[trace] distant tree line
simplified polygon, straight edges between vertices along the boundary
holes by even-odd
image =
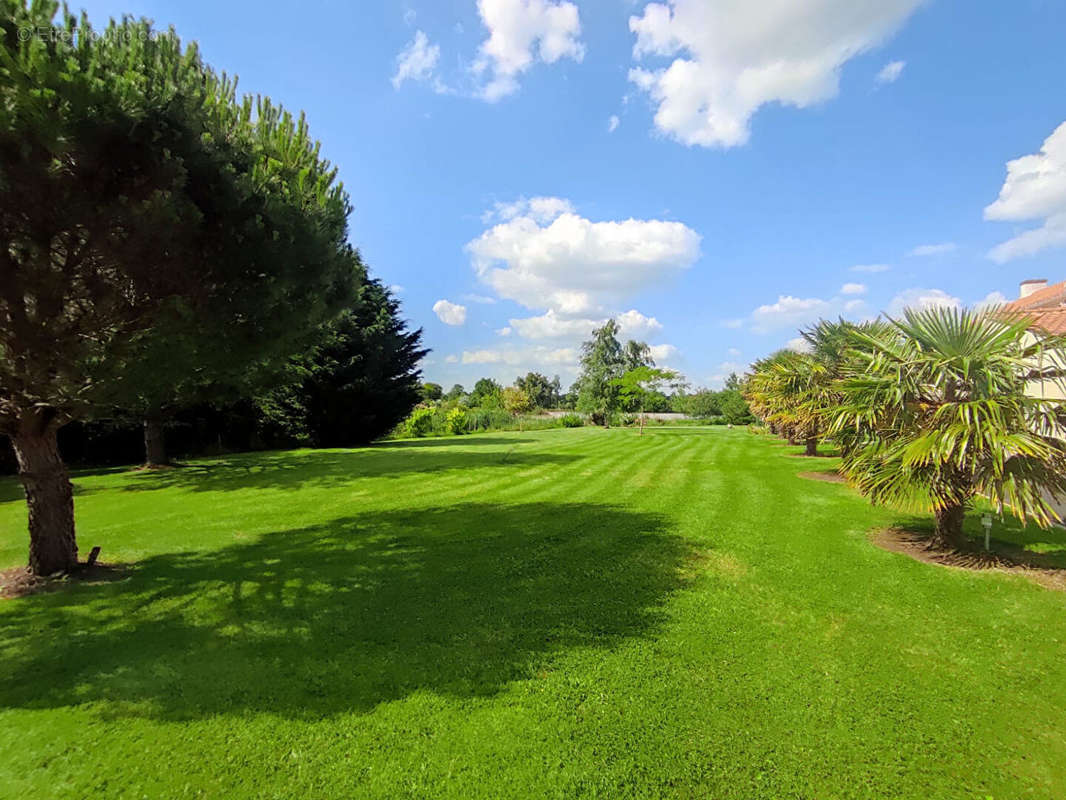
[[[631,417],[643,427],[644,414],[658,412],[682,413],[698,419],[733,424],[745,424],[753,420],[736,374],[729,376],[722,390],[699,389],[689,392],[678,373],[656,367],[648,344],[636,340],[620,341],[617,322],[610,320],[594,331],[582,345],[579,377],[567,392],[563,392],[560,379],[532,371],[517,377],[509,387],[489,377],[479,379],[470,391],[456,383],[446,393],[440,384],[428,382],[421,385],[421,406],[395,432],[399,435],[425,435],[431,432],[456,433],[512,426],[515,418],[550,410],[572,410],[581,415],[566,419],[562,424],[581,424],[587,419],[594,424],[609,425],[615,420]]]

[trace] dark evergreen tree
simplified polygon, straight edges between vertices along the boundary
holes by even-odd
[[[362,288],[358,302],[328,327],[324,341],[304,366],[306,376],[296,391],[297,404],[303,409],[307,434],[312,444],[319,447],[349,447],[368,443],[392,429],[407,416],[422,398],[421,376],[418,365],[428,352],[421,344],[422,329],[410,331],[400,315],[399,303],[378,280],[369,280]]]

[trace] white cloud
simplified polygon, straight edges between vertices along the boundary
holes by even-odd
[[[524,339],[567,339],[582,340],[588,337],[594,329],[603,325],[608,318],[571,318],[549,309],[545,314],[533,317],[509,320],[511,328]],[[633,338],[642,340],[662,329],[662,325],[653,317],[648,317],[633,308],[615,317],[620,329],[620,338]]]
[[[986,207],[984,213],[985,220],[1006,221],[1020,221],[1044,219],[1041,227],[1026,231],[994,247],[988,254],[991,259],[1000,263],[1035,254],[1049,248],[1066,246],[1066,121],[1045,140],[1039,153],[1025,156],[1007,162],[1007,176],[996,201]]]
[[[953,242],[919,245],[910,250],[907,255],[913,257],[927,257],[945,254],[957,250],[957,245]]]
[[[444,299],[440,299],[434,304],[432,309],[441,321],[446,324],[452,326],[460,326],[465,323],[467,314],[467,308],[462,305],[452,303]]]
[[[398,55],[396,61],[396,71],[391,80],[393,86],[397,89],[407,80],[418,82],[429,81],[434,78],[440,55],[440,49],[438,45],[431,45],[425,33],[421,30],[417,30],[413,39]]]
[[[740,349],[731,347],[727,350],[728,355],[735,358],[740,356],[742,352]]]
[[[588,336],[591,332],[603,320],[597,320],[585,318],[568,318],[558,314],[553,309],[549,309],[545,314],[539,316],[509,320],[510,326],[521,338],[532,339],[555,339],[559,338],[582,339]]]
[[[1008,298],[999,291],[992,291],[981,300],[976,303],[975,307],[980,310],[985,310],[995,308],[1008,302]]]
[[[608,122],[608,132],[613,133],[619,127],[620,121],[619,117],[616,115],[610,115]]]
[[[853,313],[860,310],[865,306],[865,302],[861,299],[853,299],[845,302],[843,307],[845,312]]]
[[[828,301],[818,298],[799,298],[788,295],[780,295],[776,303],[759,306],[751,313],[752,328],[757,332],[766,332],[788,327],[795,327],[812,322],[831,313],[833,305]]]
[[[445,363],[452,364],[459,362],[459,357],[453,354],[449,354],[445,359]]]
[[[479,304],[490,305],[496,303],[496,299],[492,297],[476,294],[464,294],[463,299],[473,303]]]
[[[574,3],[548,0],[479,0],[478,9],[482,21],[490,35],[481,45],[473,69],[476,75],[488,77],[479,94],[484,100],[494,102],[517,91],[519,76],[539,61],[550,64],[566,57],[581,62],[586,50],[580,39],[581,29],[578,8]]]
[[[621,314],[617,315],[615,319],[619,325],[621,336],[627,338],[644,339],[662,330],[662,325],[656,318],[646,316],[633,308]]]
[[[878,73],[875,79],[878,84],[887,84],[894,83],[901,75],[906,65],[906,61],[898,60],[887,63]]]
[[[648,56],[673,59],[667,68],[631,68],[629,79],[658,105],[654,121],[659,130],[684,144],[727,147],[743,144],[749,137],[750,119],[762,105],[775,102],[802,108],[836,96],[841,68],[846,61],[887,39],[920,4],[923,0],[880,0],[874,3],[851,0],[776,0],[770,5],[742,0],[673,0],[647,3],[642,16],[630,17],[629,28],[637,37],[632,54],[638,59]]]
[[[397,284],[392,284],[388,286],[388,291],[394,295],[399,295],[405,292],[406,290],[404,286]]]
[[[529,348],[506,348],[500,349],[492,348],[464,351],[461,358],[462,364],[503,364],[511,366],[525,365],[542,366],[551,366],[556,365],[573,366],[578,363],[579,356],[577,348],[570,348],[527,347]]]
[[[811,344],[804,337],[796,337],[789,340],[785,345],[785,349],[800,353],[807,353],[812,349]]]
[[[861,264],[859,265],[855,265],[849,268],[851,272],[866,273],[882,273],[890,270],[892,266],[885,264]]]
[[[513,328],[506,326],[496,330],[497,334],[502,337],[508,337],[512,334]]]
[[[407,8],[404,12],[403,17],[404,23],[408,25],[412,25],[417,17],[417,12],[412,8]]]
[[[565,199],[539,198],[517,211],[504,207],[503,220],[466,245],[479,278],[501,296],[533,309],[547,309],[566,316],[584,315],[620,301],[642,289],[659,284],[690,266],[700,255],[700,236],[680,222],[629,219],[621,221],[593,222],[574,213]]]
[[[495,202],[492,208],[483,213],[481,219],[483,223],[488,224],[495,222],[507,222],[517,218],[528,217],[539,223],[549,222],[564,213],[574,213],[575,209],[569,201],[561,198],[538,196],[530,198],[523,197],[511,202]]]
[[[845,284],[841,287],[840,294],[852,296],[865,294],[867,291],[867,286],[861,283],[854,283],[850,282]]]
[[[939,289],[912,288],[899,293],[890,301],[887,312],[890,316],[899,316],[906,308],[919,309],[938,307],[958,308],[962,305],[961,300]]]
[[[651,345],[649,349],[652,359],[657,363],[667,362],[674,358],[678,355],[678,351],[676,347],[670,344],[660,344],[658,345]]]

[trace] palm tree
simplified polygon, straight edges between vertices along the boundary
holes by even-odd
[[[784,372],[777,367],[795,354],[790,351],[781,350],[753,363],[751,375],[745,383],[744,396],[752,412],[766,423],[774,433],[782,433],[792,444],[795,440],[795,431],[797,423],[791,399],[787,397],[781,383]]]
[[[1045,498],[1066,496],[1066,445],[1061,438],[1066,415],[1061,403],[1026,396],[1027,380],[1063,380],[1063,337],[1037,335],[1032,320],[1007,316],[1000,312],[935,308],[908,311],[887,326],[853,332],[850,375],[839,383],[842,401],[834,416],[831,431],[849,440],[841,468],[847,478],[871,500],[935,514],[936,528],[930,547],[957,549],[966,545],[963,529],[964,514],[978,495],[986,496],[1000,514],[1006,509],[1022,520],[1048,526],[1058,517]]]
[[[807,342],[810,365],[798,375],[795,389],[803,393],[807,410],[811,417],[809,437],[807,443],[807,455],[815,455],[818,436],[829,429],[842,401],[839,383],[851,368],[857,344],[855,333],[884,334],[892,327],[880,319],[857,323],[839,318],[835,321],[822,319],[810,328],[800,331],[800,335]],[[834,437],[842,452],[852,446],[847,434],[841,433]]]
[[[804,440],[806,456],[816,456],[821,414],[830,400],[833,386],[833,375],[824,364],[809,354],[792,352],[777,360],[770,366],[771,380],[790,421],[795,434]]]

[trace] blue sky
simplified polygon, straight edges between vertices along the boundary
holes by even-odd
[[[398,290],[405,312],[433,350],[423,367],[427,378],[450,386],[488,375],[508,383],[529,369],[574,379],[577,345],[593,324],[619,314],[625,330],[654,344],[661,363],[681,370],[694,385],[710,385],[796,337],[796,328],[821,316],[866,317],[910,303],[974,303],[1016,296],[1020,279],[1066,279],[1066,127],[1066,91],[1066,4],[1055,0],[766,0],[677,0],[661,3],[621,0],[436,0],[332,2],[281,4],[184,0],[103,0],[86,5],[94,24],[124,12],[145,16],[199,43],[207,62],[240,78],[242,91],[265,93],[293,109],[302,109],[353,198],[351,237],[376,275]]]

